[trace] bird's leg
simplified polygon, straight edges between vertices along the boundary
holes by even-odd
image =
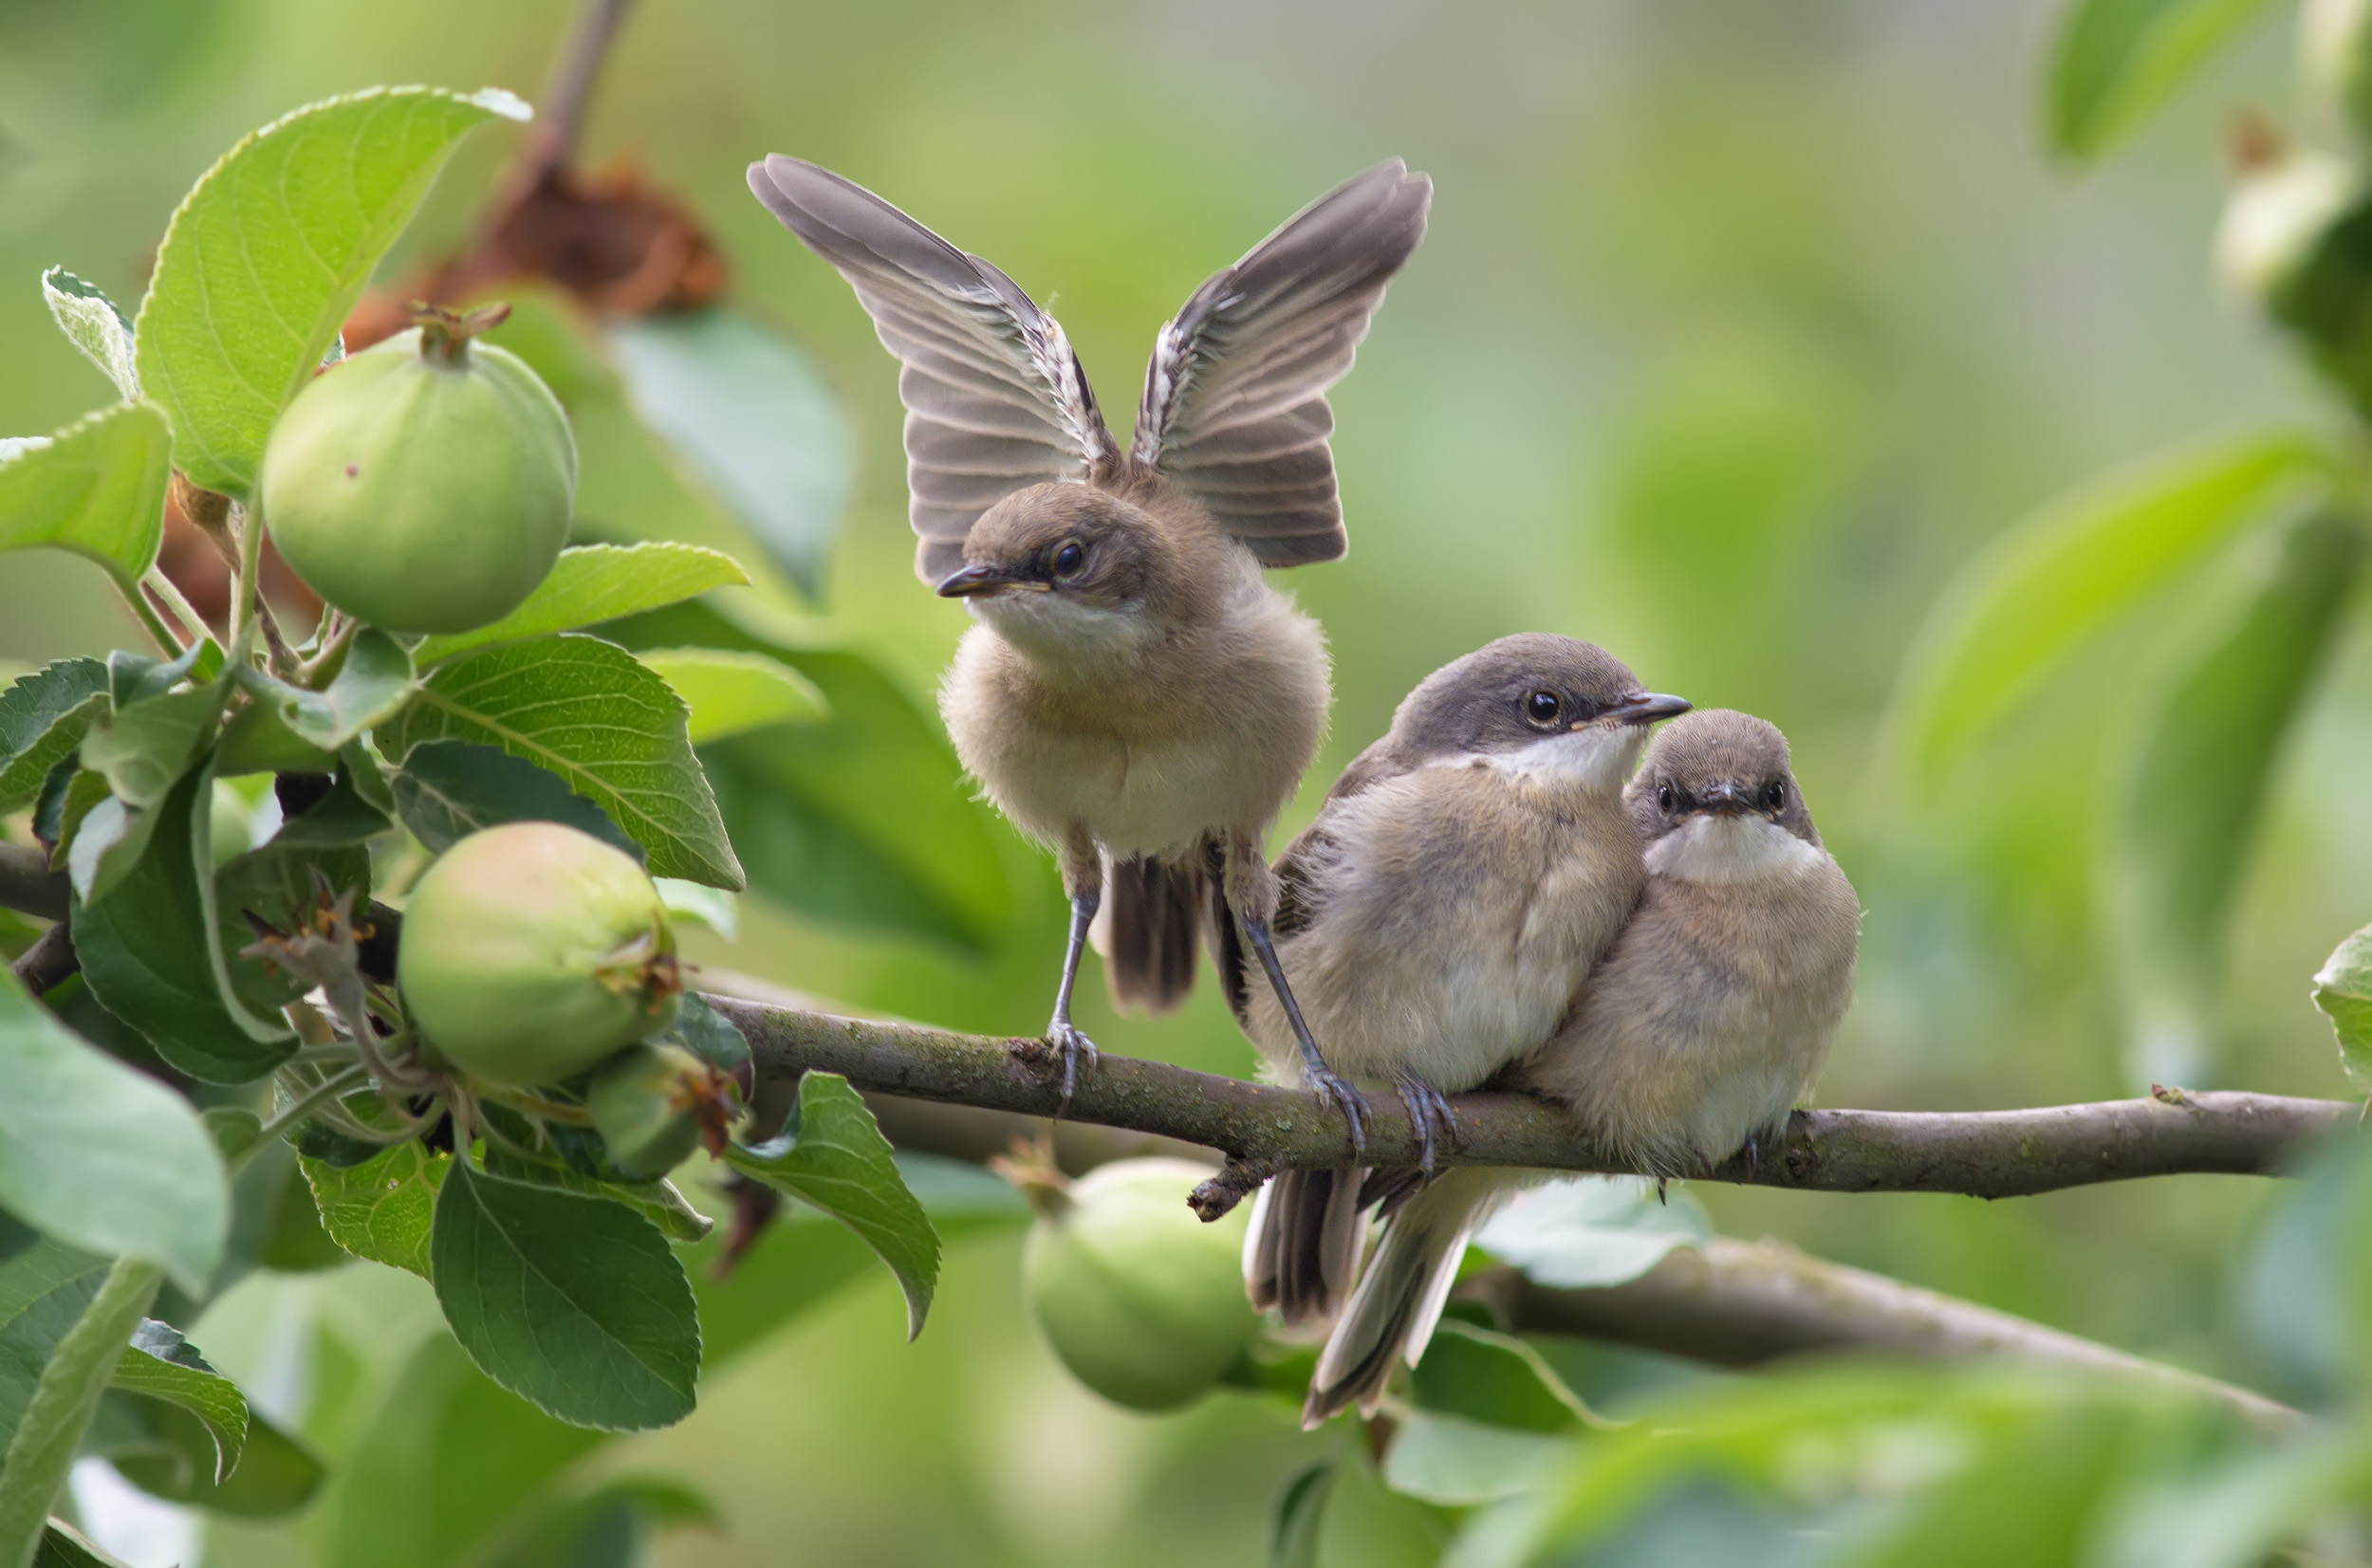
[[[1062,1093],[1056,1116],[1067,1114],[1083,1060],[1089,1072],[1098,1064],[1099,1053],[1091,1040],[1071,1023],[1070,1010],[1078,969],[1102,897],[1102,864],[1093,843],[1080,839],[1067,846],[1064,858],[1065,877],[1072,912],[1060,985],[1046,1037],[1063,1066]]]
[[[1278,899],[1274,874],[1247,837],[1230,835],[1225,871],[1225,895],[1263,968],[1292,1030],[1300,1051],[1306,1083],[1325,1102],[1340,1108],[1347,1124],[1354,1164],[1362,1156],[1370,1110],[1357,1087],[1329,1069],[1301,1012],[1275,951],[1269,922]]]
[[[1408,1114],[1420,1147],[1419,1168],[1431,1178],[1436,1169],[1436,1136],[1454,1147],[1460,1141],[1453,1109],[1440,1090],[1411,1073],[1403,1072],[1396,1078],[1396,1088]]]

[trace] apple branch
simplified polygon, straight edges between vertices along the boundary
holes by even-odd
[[[2163,1090],[2147,1098],[1993,1112],[1916,1113],[1841,1110],[1797,1111],[1779,1143],[1695,1174],[1699,1179],[1824,1191],[1933,1191],[2000,1199],[2099,1183],[2180,1173],[2273,1174],[2298,1145],[2361,1116],[2353,1103],[2242,1093]],[[1059,1066],[1043,1040],[973,1036],[908,1024],[859,1020],[713,995],[708,1000],[741,1027],[755,1052],[761,1079],[816,1069],[841,1074],[862,1089],[926,1100],[1101,1125],[1199,1146],[1226,1156],[1221,1171],[1195,1194],[1198,1212],[1215,1219],[1279,1170],[1340,1167],[1351,1154],[1345,1123],[1312,1095],[1110,1054],[1081,1080],[1067,1108],[1061,1104]],[[1630,1169],[1595,1149],[1560,1107],[1520,1094],[1480,1093],[1451,1097],[1462,1135],[1445,1161],[1620,1173]],[[1362,1164],[1414,1166],[1418,1158],[1414,1130],[1395,1096],[1376,1096]]]

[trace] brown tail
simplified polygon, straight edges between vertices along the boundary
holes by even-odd
[[[1110,920],[1105,971],[1114,1001],[1123,1007],[1140,1006],[1158,1015],[1177,1008],[1194,988],[1203,917],[1207,877],[1199,853],[1186,861],[1175,864],[1141,857],[1109,862],[1103,896]]]
[[[1289,1326],[1325,1320],[1337,1313],[1358,1275],[1364,1223],[1359,1204],[1365,1169],[1284,1171],[1272,1178],[1257,1196],[1244,1256],[1247,1293],[1255,1308],[1276,1308]]]

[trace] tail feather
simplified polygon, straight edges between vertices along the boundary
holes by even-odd
[[[1415,1367],[1439,1320],[1471,1234],[1478,1223],[1510,1188],[1502,1173],[1480,1170],[1456,1171],[1410,1196],[1385,1227],[1374,1253],[1321,1354],[1305,1407],[1304,1427],[1311,1430],[1353,1404],[1372,1415],[1399,1361]]]
[[[1278,1310],[1288,1326],[1327,1319],[1335,1315],[1358,1272],[1362,1235],[1360,1197],[1364,1169],[1286,1171],[1271,1179],[1257,1195],[1243,1254],[1247,1293],[1256,1308]]]
[[[1194,987],[1204,913],[1206,873],[1198,858],[1176,864],[1146,857],[1134,857],[1107,863],[1103,899],[1108,920],[1105,973],[1116,1003],[1161,1014],[1180,1005]]]

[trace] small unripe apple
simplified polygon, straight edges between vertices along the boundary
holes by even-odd
[[[264,456],[258,492],[269,532],[290,567],[323,600],[364,622],[402,633],[456,633],[487,624],[514,609],[548,574],[567,536],[576,471],[574,438],[559,402],[527,363],[501,348],[471,341],[468,333],[482,317],[441,317],[332,365],[303,389],[279,418]]]
[[[524,821],[489,828],[456,841],[421,876],[404,912],[398,954],[398,986],[411,1018],[438,1056],[471,1077],[511,1087],[554,1083],[573,1077],[673,1022],[679,990],[675,940],[658,893],[640,864],[618,849],[572,827]]]
[[[632,1043],[597,1068],[586,1093],[586,1104],[612,1162],[627,1174],[648,1178],[664,1175],[706,1141],[721,1151],[725,1132],[738,1105],[732,1079],[676,1044]]]
[[[1022,1282],[1028,1306],[1054,1354],[1082,1383],[1118,1405],[1150,1411],[1176,1408],[1208,1391],[1240,1358],[1257,1322],[1243,1287],[1240,1258],[1248,1216],[1243,1207],[1216,1223],[1205,1224],[1187,1207],[1187,1194],[1212,1172],[1206,1168],[1177,1159],[1147,1158],[1108,1163],[1067,1186],[1031,1192],[1041,1211],[1025,1246]]]

